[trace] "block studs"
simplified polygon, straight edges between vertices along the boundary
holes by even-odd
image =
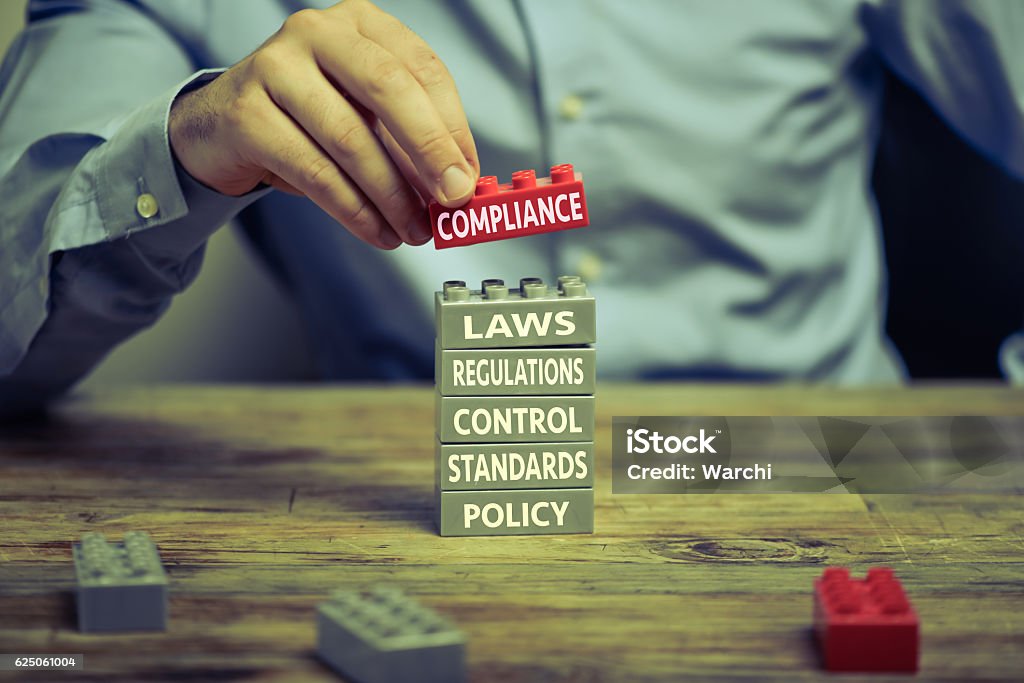
[[[470,290],[464,286],[449,286],[445,293],[445,300],[454,302],[467,301],[470,299]]]
[[[482,176],[478,181],[475,194],[478,196],[483,196],[497,194],[499,191],[497,176]]]
[[[512,175],[512,185],[513,189],[526,189],[536,187],[537,183],[536,175],[535,171],[531,169],[515,171]]]
[[[572,164],[561,164],[551,167],[551,178],[552,184],[556,184],[575,181],[575,173]]]
[[[507,299],[509,295],[508,288],[503,284],[496,284],[492,285],[488,285],[483,292],[485,298],[492,300],[500,300]]]

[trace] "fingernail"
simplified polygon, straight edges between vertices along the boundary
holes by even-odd
[[[450,202],[460,200],[467,197],[472,192],[473,188],[470,178],[462,168],[454,165],[448,168],[442,173],[440,182],[443,199]]]
[[[408,232],[413,241],[417,244],[422,244],[432,238],[432,232],[430,226],[426,224],[420,219],[414,219],[409,225]]]
[[[393,249],[398,247],[403,242],[394,231],[387,229],[382,231],[380,238],[381,244],[387,249]]]

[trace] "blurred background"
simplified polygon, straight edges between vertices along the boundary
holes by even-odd
[[[873,178],[882,218],[890,281],[887,328],[914,378],[998,378],[997,349],[1002,340],[1024,326],[1024,184],[989,163],[947,128],[915,93],[894,78],[888,79],[883,131]],[[208,246],[205,265],[196,283],[178,299],[159,324],[118,348],[81,386],[88,387],[150,381],[297,381],[314,378],[303,328],[288,300],[232,229],[218,231]],[[24,22],[25,0],[1,0],[0,5],[0,53],[4,52]]]
[[[996,353],[1004,338],[1024,327],[1024,184],[978,154],[939,119],[923,99],[896,78],[888,76],[882,134],[877,154],[873,182],[881,216],[890,284],[887,328],[914,378],[957,378],[1000,377]]]

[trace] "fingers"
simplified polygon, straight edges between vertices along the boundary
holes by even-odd
[[[398,167],[406,181],[413,187],[424,201],[428,201],[432,196],[430,191],[419,176],[413,162],[383,124],[378,121],[375,127],[375,131],[391,158]]]
[[[341,38],[349,46],[344,52],[336,49],[338,37],[329,38],[321,33],[312,39],[312,46],[318,62],[330,78],[378,117],[409,157],[431,195],[442,203],[452,206],[461,204],[473,194],[478,174],[475,161],[471,164],[439,111],[438,106],[403,61],[376,42],[355,31]],[[451,111],[453,94],[438,97],[446,111]],[[432,87],[435,93],[446,89],[438,80]],[[459,134],[465,145],[468,125]],[[458,131],[460,124],[455,122],[451,125]]]
[[[260,123],[266,143],[250,147],[256,161],[288,188],[294,188],[311,199],[352,233],[372,245],[387,249],[395,249],[402,241],[376,207],[324,150],[283,111],[272,106],[266,108]]]
[[[417,246],[432,238],[424,204],[411,185],[407,182],[364,116],[312,65],[308,70],[294,71],[290,79],[280,79],[268,84],[268,91],[276,103],[305,131],[372,203],[403,241]]]
[[[261,183],[263,184],[296,196],[304,196],[304,194],[269,171],[266,171],[261,178]]]
[[[366,11],[358,13],[358,29],[361,34],[383,46],[398,58],[420,84],[434,104],[442,120],[466,159],[478,176],[480,168],[476,147],[469,126],[455,83],[442,61],[423,39],[396,18],[372,6]]]
[[[302,10],[290,16],[281,29],[249,56],[192,95],[181,96],[172,108],[168,126],[172,147],[183,168],[208,185],[228,194],[242,194],[262,182],[284,191],[305,194],[357,236],[374,245],[390,249],[402,243],[423,244],[431,238],[424,200],[432,197],[449,206],[458,206],[473,195],[479,174],[477,151],[453,81],[436,55],[412,31],[365,0],[347,0],[327,10]]]

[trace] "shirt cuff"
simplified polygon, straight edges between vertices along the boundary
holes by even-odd
[[[168,122],[171,105],[180,94],[202,86],[223,73],[224,69],[212,69],[198,72],[160,97],[132,113],[119,125],[117,130],[97,152],[95,194],[106,241],[137,234],[140,242],[169,255],[186,255],[194,251],[222,224],[268,191],[262,188],[238,197],[221,194],[192,178],[176,161],[171,150],[168,131]],[[155,230],[166,225],[167,229]]]

